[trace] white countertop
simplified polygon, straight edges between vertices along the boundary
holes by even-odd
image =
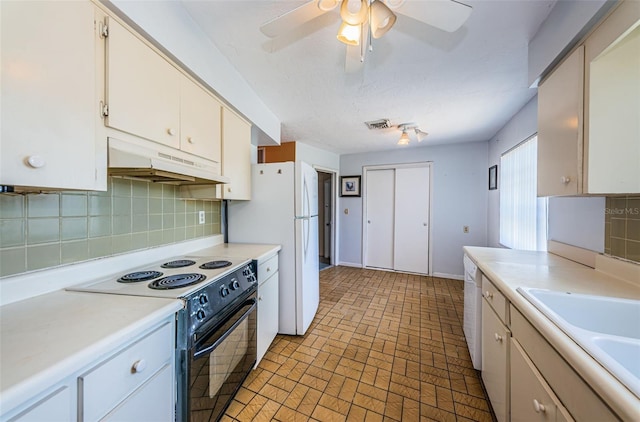
[[[154,260],[176,256],[176,245],[169,248],[141,252],[66,266],[13,277],[8,280],[0,280],[0,294],[9,296],[7,303],[0,307],[0,414],[7,411],[46,388],[60,381],[109,352],[116,346],[134,339],[147,329],[183,307],[183,301],[175,299],[65,291],[61,290],[49,291],[43,284],[60,282],[58,289],[68,287],[74,283],[86,282],[87,268],[103,274],[108,267],[110,273],[116,273],[135,265]],[[203,256],[240,256],[261,261],[274,255],[281,249],[279,245],[232,244],[212,244],[200,242],[184,244],[193,246],[183,254]],[[62,276],[66,281],[57,281]]]
[[[640,300],[640,286],[613,277],[583,265],[550,253],[493,248],[475,247],[464,247],[465,252],[488,278],[492,280],[504,295],[530,322],[589,385],[617,414],[626,420],[640,420],[640,400],[577,344],[541,313],[525,298],[516,291],[516,287],[528,287],[633,299]]]
[[[56,383],[99,358],[121,344],[134,339],[145,330],[181,309],[183,305],[182,300],[96,294],[62,291],[58,291],[0,307],[0,412],[5,412],[42,390]]]

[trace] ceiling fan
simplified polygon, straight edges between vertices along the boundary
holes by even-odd
[[[261,25],[260,30],[269,37],[274,38],[284,34],[311,20],[335,9],[340,5],[340,14],[342,21],[336,38],[347,45],[346,66],[347,73],[359,70],[363,63],[367,49],[372,50],[371,37],[380,38],[393,27],[396,21],[396,13],[405,15],[439,29],[449,32],[453,32],[460,28],[469,17],[472,10],[471,6],[452,0],[318,0],[312,0]]]

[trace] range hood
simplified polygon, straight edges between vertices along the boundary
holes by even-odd
[[[229,183],[230,179],[219,174],[219,163],[202,159],[165,146],[157,145],[157,148],[149,149],[147,145],[143,146],[113,138],[108,138],[108,175],[113,176],[120,176],[162,183],[178,185],[205,185]]]

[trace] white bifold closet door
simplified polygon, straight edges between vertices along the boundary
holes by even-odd
[[[429,201],[430,195],[429,166],[400,167],[367,171],[366,182],[366,253],[365,266],[407,272],[429,274]]]

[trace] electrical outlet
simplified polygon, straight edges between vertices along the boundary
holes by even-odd
[[[205,211],[202,210],[198,212],[199,218],[199,224],[205,224]]]
[[[463,233],[469,233],[469,226],[463,226]]]

